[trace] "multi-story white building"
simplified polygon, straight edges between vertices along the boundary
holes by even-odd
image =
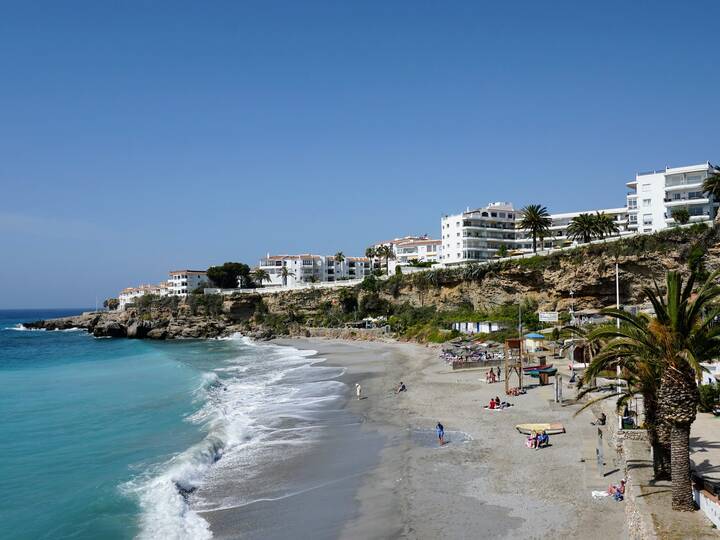
[[[290,255],[268,255],[259,262],[259,268],[266,271],[270,277],[269,285],[276,286],[285,285],[289,286],[317,282],[329,282],[352,279],[360,279],[371,274],[370,260],[365,257],[346,257],[341,261],[336,260],[335,256],[323,256],[310,254]]]
[[[538,249],[549,249],[570,246],[575,242],[572,239],[568,238],[567,229],[574,218],[584,214],[594,214],[598,213],[610,216],[617,227],[620,235],[625,235],[631,232],[628,227],[628,211],[626,207],[581,211],[565,213],[551,214],[550,217],[552,221],[550,228],[551,235],[543,239],[542,245],[538,239]],[[532,237],[525,231],[518,229],[518,248],[526,251],[532,248]]]
[[[675,223],[672,214],[676,209],[686,208],[691,217],[691,222],[713,221],[719,203],[702,191],[702,183],[710,175],[719,169],[708,161],[702,164],[673,168],[667,167],[663,170],[638,173],[635,178],[626,184],[631,191],[627,194],[627,206],[630,230],[648,233],[661,230]]]
[[[446,216],[441,219],[442,245],[442,254],[441,261],[446,264],[487,260],[497,257],[501,246],[505,246],[508,255],[532,250],[532,237],[528,232],[519,228],[520,212],[515,210],[513,204],[508,202],[497,202],[475,210],[469,210],[461,214]],[[550,235],[537,242],[538,250],[569,246],[575,242],[567,237],[567,229],[573,218],[583,214],[604,213],[610,215],[617,226],[620,234],[628,234],[628,213],[625,207],[551,214]]]
[[[470,261],[480,261],[495,257],[502,244],[509,250],[518,249],[518,237],[516,229],[516,218],[517,214],[511,202],[494,202],[485,207],[473,210],[469,209],[460,214],[452,215],[447,215],[441,218],[441,262],[448,264]]]
[[[177,270],[169,272],[168,289],[168,294],[174,296],[181,296],[183,297],[192,292],[202,284],[208,282],[206,271],[192,270]]]
[[[169,294],[169,290],[167,282],[162,282],[157,285],[144,284],[137,287],[124,288],[118,295],[119,304],[118,309],[122,310],[125,309],[128,304],[132,304],[136,298],[150,294],[160,296],[165,296]]]

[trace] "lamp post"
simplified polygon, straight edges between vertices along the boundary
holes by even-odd
[[[615,262],[616,292],[616,309],[620,310],[619,276],[619,264],[617,260]],[[621,368],[619,363],[616,367],[616,390],[619,395],[621,391],[621,385],[620,381],[621,373]],[[619,414],[618,417],[619,425],[619,429],[623,429],[622,418],[622,414]],[[619,330],[620,326],[620,319],[616,317],[616,326]]]
[[[571,305],[570,310],[571,322],[574,326],[575,322],[574,309],[574,290],[570,290],[569,293],[571,297]]]

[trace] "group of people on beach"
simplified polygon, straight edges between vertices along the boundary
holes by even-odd
[[[496,370],[491,367],[486,373],[486,383],[493,383],[501,381],[501,371],[499,365]]]
[[[502,409],[513,406],[508,402],[500,400],[499,396],[494,397],[496,398],[490,400],[489,404],[485,408],[493,410],[496,409]]]
[[[543,432],[532,431],[530,435],[527,440],[527,447],[533,449],[538,449],[542,446],[549,446],[549,436],[545,430],[541,431]]]

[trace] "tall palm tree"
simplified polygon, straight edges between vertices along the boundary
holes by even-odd
[[[374,259],[378,256],[377,253],[377,248],[372,246],[371,246],[365,250],[365,255],[369,260],[370,258],[371,274],[374,269]]]
[[[252,276],[254,280],[258,282],[258,284],[262,287],[263,281],[270,281],[270,276],[266,270],[258,268],[252,272]]]
[[[712,196],[716,201],[720,201],[720,169],[715,168],[711,174],[703,181],[702,188],[703,192]],[[715,224],[720,224],[720,211],[717,211],[715,218]]]
[[[657,397],[659,424],[667,423],[670,430],[672,491],[672,506],[674,510],[689,511],[694,510],[689,461],[689,438],[691,425],[695,419],[699,400],[697,383],[702,371],[701,362],[716,357],[720,352],[720,326],[714,323],[720,311],[716,302],[720,296],[720,286],[715,284],[719,273],[715,272],[692,294],[696,276],[692,274],[685,285],[678,272],[668,272],[666,276],[666,290],[664,296],[656,284],[654,289],[646,286],[642,291],[654,307],[655,315],[645,319],[617,309],[608,309],[603,312],[624,322],[616,329],[607,328],[603,335],[609,340],[599,355],[617,359],[625,357],[647,359],[654,364],[660,376]]]
[[[619,227],[612,217],[604,212],[597,212],[594,216],[596,227],[596,233],[599,238],[603,239],[607,236],[611,236],[619,233]]]
[[[543,238],[549,235],[552,222],[550,215],[546,207],[538,204],[532,204],[523,208],[520,213],[520,218],[519,227],[532,235],[533,243],[533,253],[537,253],[537,237]]]
[[[584,243],[589,243],[598,231],[596,218],[592,214],[583,213],[573,218],[567,228],[567,235],[570,239]]]
[[[282,280],[283,286],[287,286],[288,278],[289,276],[295,277],[296,274],[292,271],[288,270],[287,266],[283,266],[280,272],[280,276]]]
[[[385,265],[386,273],[389,273],[389,259],[395,258],[394,251],[390,245],[382,245],[376,248],[376,255],[385,259]]]

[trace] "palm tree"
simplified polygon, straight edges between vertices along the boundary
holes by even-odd
[[[607,236],[611,236],[619,233],[619,227],[612,217],[604,212],[596,212],[594,217],[596,225],[596,233],[600,239],[604,239]]]
[[[567,228],[567,235],[570,239],[584,243],[589,243],[598,232],[597,225],[597,218],[591,214],[581,213],[581,214],[573,218]]]
[[[543,238],[549,235],[552,220],[546,207],[537,204],[527,206],[521,210],[520,214],[521,218],[519,223],[519,227],[527,232],[531,233],[533,241],[533,253],[537,253],[537,237]]]
[[[382,245],[377,247],[375,251],[377,256],[385,259],[385,265],[386,273],[389,273],[389,259],[394,258],[394,253],[392,247],[389,245]]]
[[[661,375],[658,364],[649,357],[646,351],[615,342],[610,345],[610,341],[619,337],[617,325],[609,324],[595,328],[588,332],[581,330],[581,334],[588,340],[591,359],[581,378],[578,388],[578,399],[591,392],[606,392],[600,397],[590,401],[579,410],[584,409],[598,401],[616,397],[618,409],[628,403],[637,393],[643,397],[644,423],[653,452],[653,463],[655,480],[670,479],[670,432],[666,423],[661,423],[658,417],[658,393]],[[619,364],[621,368],[621,377],[627,385],[620,388],[612,382],[607,382],[599,386],[594,382],[603,372],[614,371]],[[646,328],[650,320],[648,315],[642,313],[635,316],[635,325],[621,324],[622,336],[639,332],[638,327]]]
[[[374,265],[373,263],[375,258],[378,256],[376,247],[370,246],[372,247],[368,247],[365,251],[365,255],[369,260],[370,258],[371,274],[374,269]]]
[[[677,208],[672,213],[672,217],[678,224],[683,225],[689,222],[691,217],[689,212],[687,208]]]
[[[280,274],[282,280],[283,286],[287,286],[288,277],[293,276],[291,277],[295,277],[295,273],[292,271],[288,270],[287,266],[283,266],[281,269]]]
[[[720,310],[714,302],[720,297],[720,287],[714,284],[719,274],[715,272],[692,294],[696,276],[692,274],[684,286],[680,273],[668,272],[666,276],[666,291],[664,296],[656,284],[654,289],[647,287],[642,291],[654,307],[654,317],[636,316],[618,309],[608,309],[603,312],[626,323],[615,329],[607,328],[601,334],[610,339],[598,356],[618,359],[622,358],[643,359],[653,364],[659,375],[659,386],[657,390],[658,424],[666,423],[670,430],[672,492],[672,506],[674,510],[689,511],[694,510],[689,461],[689,438],[691,426],[696,416],[699,394],[696,381],[702,372],[701,362],[716,357],[720,351],[720,327],[714,321]]]
[[[703,181],[702,188],[703,192],[712,196],[716,201],[720,200],[720,169],[714,168],[712,173]],[[715,218],[715,224],[720,224],[720,211],[717,211]]]
[[[253,271],[252,274],[253,279],[258,282],[258,284],[262,287],[263,281],[270,281],[270,275],[264,269],[258,268]]]

